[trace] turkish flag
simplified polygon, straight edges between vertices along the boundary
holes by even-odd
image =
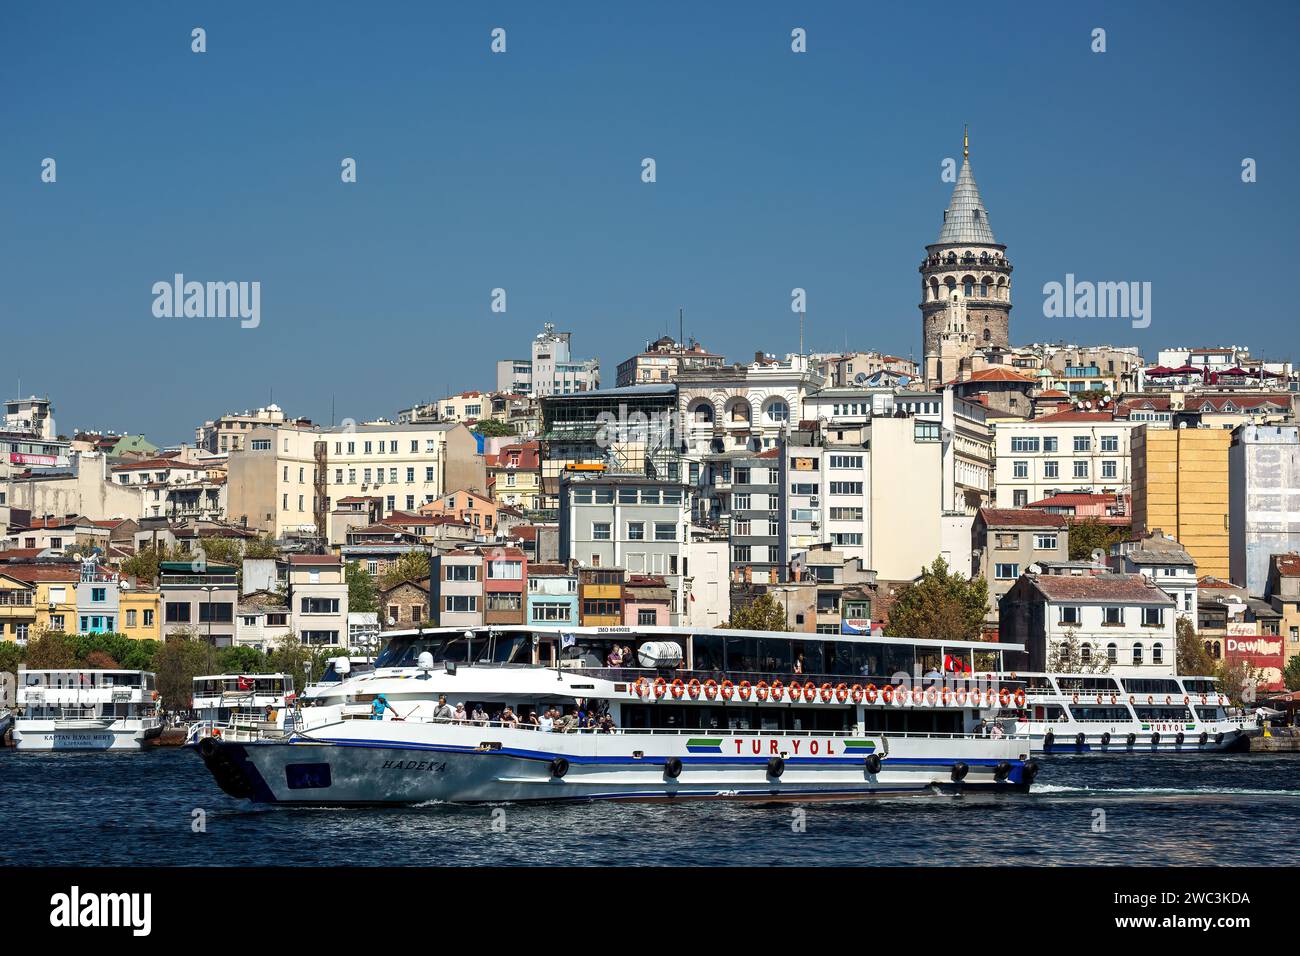
[[[251,690],[253,687],[253,682],[251,679],[241,676],[239,676],[237,680],[237,688],[240,690]]]

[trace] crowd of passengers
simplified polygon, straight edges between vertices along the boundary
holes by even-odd
[[[607,705],[580,698],[565,714],[558,706],[553,705],[540,714],[530,708],[523,716],[517,715],[509,705],[489,713],[481,703],[474,704],[471,712],[462,701],[453,708],[444,695],[440,697],[433,714],[434,720],[444,720],[455,723],[483,726],[489,724],[551,732],[571,732],[581,730],[610,733],[617,728]]]

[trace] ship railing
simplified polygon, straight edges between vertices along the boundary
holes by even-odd
[[[983,692],[1005,688],[1012,693],[1027,686],[1021,680],[1002,680],[986,675],[945,674],[937,676],[910,675],[900,672],[890,675],[830,674],[797,674],[786,671],[742,671],[713,669],[671,670],[602,667],[592,668],[564,667],[563,672],[612,681],[632,683],[643,677],[652,682],[660,677],[670,684],[679,678],[684,684],[697,679],[701,685],[712,679],[717,686],[727,679],[735,687],[745,680],[753,687],[761,681],[770,686],[778,679],[783,686],[812,684],[819,689],[826,683],[835,689],[842,683],[851,688],[855,684],[865,687],[873,683],[878,691],[888,687],[902,686],[908,689],[964,690],[968,692],[978,689]]]

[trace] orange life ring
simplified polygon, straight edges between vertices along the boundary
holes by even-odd
[[[734,691],[734,686],[729,679],[724,679],[720,686],[720,693],[723,700],[728,701],[732,698]]]
[[[855,683],[852,687],[850,695],[854,704],[862,702],[864,695],[864,690],[862,685]],[[874,702],[875,695],[873,687],[872,698],[872,702]]]
[[[220,738],[222,735],[220,728],[214,728],[212,731],[212,737],[216,738]]]
[[[1011,699],[1011,693],[1007,688],[1002,687],[998,695],[999,703],[1003,706],[1007,706]]]
[[[711,678],[706,680],[703,686],[705,697],[709,700],[713,700],[717,697],[718,689],[716,682]]]
[[[1165,702],[1166,705],[1170,705],[1172,702],[1171,697],[1170,695],[1166,695]]]
[[[656,699],[663,699],[666,689],[666,683],[665,679],[661,677],[657,677],[654,682],[654,695]]]
[[[1103,695],[1099,694],[1096,697],[1096,703],[1100,706],[1103,702]]]
[[[910,692],[901,684],[894,688],[894,703],[898,706],[902,706],[909,702],[910,698]]]
[[[967,692],[965,688],[959,688],[954,692],[953,696],[955,703],[959,706],[964,706],[967,700],[968,696]]]
[[[1135,696],[1130,694],[1129,699],[1129,704],[1131,705],[1135,704]]]
[[[1072,695],[1072,703],[1076,705],[1079,704],[1080,697],[1077,692]]]
[[[801,699],[802,693],[802,687],[796,682],[792,682],[788,688],[788,693],[790,701],[797,702]]]
[[[1013,696],[1017,707],[1024,707],[1026,700],[1026,694],[1024,688],[1018,688]]]
[[[820,695],[822,702],[829,702],[834,694],[834,690],[829,682],[824,682],[820,688]]]
[[[926,703],[931,706],[935,705],[939,697],[938,692],[932,687],[926,691],[925,696]]]
[[[808,702],[814,702],[817,689],[816,685],[810,681],[806,681],[803,687],[804,700]]]
[[[749,700],[751,693],[751,684],[746,680],[742,680],[738,686],[738,693],[741,700]]]
[[[892,703],[893,697],[893,687],[887,684],[881,691],[881,698],[884,704],[888,704]],[[866,697],[868,703],[874,703],[875,695],[875,685],[869,683],[865,691]]]
[[[699,680],[695,678],[691,678],[687,685],[687,691],[691,699],[698,699],[701,686]]]
[[[1185,695],[1184,694],[1183,703],[1185,706],[1189,704],[1190,700],[1189,696]]]
[[[912,703],[915,705],[920,705],[925,700],[925,693],[924,689],[918,687],[913,689],[911,695]]]
[[[783,682],[779,679],[774,679],[771,685],[771,698],[774,702],[782,699],[784,688]]]
[[[843,703],[847,701],[849,694],[848,685],[842,682],[835,687],[835,697],[838,702]]]
[[[1207,702],[1207,695],[1201,695],[1201,704],[1206,706]]]
[[[632,685],[633,691],[639,698],[643,698],[649,690],[649,681],[643,676],[637,679]]]
[[[1111,693],[1110,698],[1110,703],[1113,705],[1117,704],[1117,696],[1115,693]]]
[[[676,678],[672,681],[671,688],[671,693],[674,699],[679,700],[682,698],[685,688],[684,682],[680,678]]]
[[[1154,701],[1152,695],[1148,695],[1147,701],[1149,705],[1153,705]]]
[[[151,695],[152,700],[157,701],[159,698],[159,692],[155,690]]]
[[[943,703],[946,706],[951,704],[953,699],[953,692],[950,687],[945,686],[942,691],[940,696]]]
[[[768,698],[769,688],[766,682],[761,680],[755,685],[754,694],[757,701],[766,701]]]

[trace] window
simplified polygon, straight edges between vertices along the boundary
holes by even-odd
[[[656,611],[652,608],[640,608],[638,611],[638,625],[645,626],[654,626],[657,622],[657,616]]]
[[[430,483],[434,481],[434,467],[426,467],[425,472],[425,482],[430,482]]]
[[[1162,627],[1164,620],[1164,609],[1156,607],[1146,607],[1142,609],[1142,625],[1145,627]]]
[[[1114,642],[1107,645],[1107,658],[1110,663],[1117,663],[1117,646]]]
[[[566,623],[572,621],[572,605],[565,602],[538,601],[531,604],[531,621],[536,622],[555,622]]]
[[[199,605],[199,623],[233,623],[233,605],[225,602],[215,603],[203,601]]]
[[[1043,464],[1043,477],[1046,479],[1055,479],[1059,477],[1059,462],[1055,460],[1046,460]]]
[[[1114,460],[1104,460],[1102,463],[1102,478],[1109,479],[1116,479],[1118,472],[1117,467],[1118,463]]]
[[[1073,477],[1076,479],[1086,479],[1088,476],[1088,460],[1073,460]]]
[[[138,611],[134,609],[128,609],[126,612],[126,626],[133,628],[137,626]]]
[[[995,533],[995,547],[1000,550],[1015,549],[1019,548],[1020,541],[1018,533],[1005,532]]]
[[[1039,449],[1039,439],[1026,437],[1013,437],[1011,441],[1011,451],[1015,453],[1037,453]]]
[[[1046,453],[1056,453],[1058,450],[1058,439],[1053,436],[1048,436],[1043,438],[1043,451]]]
[[[106,589],[102,587],[96,587],[91,589],[91,599],[92,603],[104,603],[106,599]]]
[[[476,613],[478,608],[476,595],[445,595],[445,611],[452,613]]]
[[[785,401],[780,399],[773,399],[768,405],[766,410],[769,420],[776,422],[786,422],[789,418],[789,408]]]
[[[1143,645],[1140,643],[1134,643],[1132,650],[1132,662],[1134,666],[1143,664]]]
[[[1058,537],[1055,533],[1042,533],[1035,535],[1034,546],[1036,550],[1053,550],[1057,549]]]
[[[146,627],[150,627],[154,625],[155,617],[155,612],[151,609],[146,609],[143,613],[143,625]]]
[[[833,469],[860,469],[863,465],[863,456],[859,455],[831,455],[829,467]]]
[[[1015,563],[995,563],[995,578],[999,580],[1013,580],[1019,577],[1019,565]]]
[[[1158,665],[1163,663],[1163,645],[1158,642],[1152,645],[1152,663]]]
[[[677,524],[670,522],[655,522],[655,541],[675,541],[677,532]]]
[[[1123,608],[1119,607],[1111,606],[1103,608],[1103,623],[1108,626],[1121,626],[1124,622]]]
[[[645,522],[639,521],[628,523],[627,536],[628,540],[640,541],[645,539]]]
[[[191,621],[191,604],[188,602],[167,602],[165,605],[165,621],[168,623],[187,623]]]
[[[592,540],[605,541],[611,540],[611,526],[610,522],[592,522]]]
[[[338,630],[307,630],[302,632],[302,643],[309,645],[338,645]]]
[[[1013,462],[1013,478],[1020,479],[1024,479],[1028,478],[1028,462],[1023,460],[1017,460]]]
[[[1075,436],[1073,440],[1073,449],[1075,453],[1086,453],[1091,451],[1091,436]]]
[[[1059,622],[1064,625],[1073,625],[1078,626],[1081,622],[1081,609],[1077,606],[1062,606],[1060,609],[1060,617]]]
[[[458,581],[465,582],[478,580],[478,569],[477,565],[465,564],[451,564],[446,566],[445,571],[445,580],[450,581]]]
[[[941,438],[939,422],[918,421],[914,423],[914,441],[919,442],[938,442]]]
[[[860,482],[831,482],[829,488],[829,493],[835,495],[854,495],[859,496],[863,494],[864,483]]]
[[[302,597],[300,605],[302,614],[337,614],[339,610],[339,600],[334,598]]]
[[[1101,436],[1101,451],[1107,453],[1114,453],[1119,451],[1119,438],[1115,435]]]

